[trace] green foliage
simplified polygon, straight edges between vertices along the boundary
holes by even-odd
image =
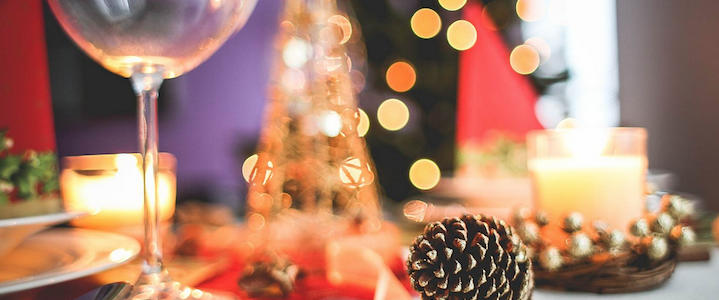
[[[493,140],[480,146],[472,147],[466,147],[458,152],[458,165],[464,165],[477,166],[488,174],[497,175],[522,176],[526,176],[528,172],[526,166],[527,158],[526,145],[507,136],[497,133]]]
[[[10,202],[11,196],[14,192],[17,199],[30,200],[39,198],[43,194],[54,193],[59,190],[59,185],[57,175],[58,168],[56,154],[52,152],[46,152],[38,153],[31,150],[21,154],[12,154],[8,151],[12,146],[12,140],[7,135],[7,130],[0,130],[0,205]]]

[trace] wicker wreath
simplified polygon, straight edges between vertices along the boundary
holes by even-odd
[[[662,208],[657,212],[651,213],[631,224],[630,231],[633,236],[625,237],[623,231],[610,228],[601,221],[594,222],[591,230],[584,229],[582,216],[576,212],[567,215],[560,226],[567,235],[566,247],[558,247],[542,237],[540,233],[540,227],[550,226],[548,216],[541,212],[533,213],[525,209],[519,209],[515,215],[518,233],[531,250],[530,256],[534,262],[534,276],[536,286],[562,290],[587,292],[604,294],[613,293],[625,293],[643,291],[659,287],[671,277],[678,261],[678,251],[681,246],[694,240],[695,235],[691,228],[682,225],[682,221],[692,214],[693,208],[691,202],[679,196],[667,194],[662,197]]]
[[[631,255],[626,255],[622,257],[609,257],[604,261],[588,263],[564,267],[554,271],[539,268],[535,268],[535,285],[558,290],[590,292],[600,294],[627,293],[644,291],[656,288],[664,284],[672,275],[677,263],[676,255],[660,262],[646,265],[634,264],[628,261]]]

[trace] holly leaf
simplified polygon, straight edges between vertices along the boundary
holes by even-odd
[[[32,175],[29,171],[29,168],[26,164],[20,171],[13,176],[12,180],[15,184],[17,190],[17,194],[18,198],[25,199],[32,199],[38,197],[37,188],[38,178]]]
[[[22,163],[22,157],[18,155],[8,155],[8,156],[0,158],[0,178],[8,180],[17,172],[18,172]]]
[[[59,182],[57,177],[53,175],[50,179],[46,180],[43,182],[42,191],[44,193],[53,193],[58,191],[59,189]]]

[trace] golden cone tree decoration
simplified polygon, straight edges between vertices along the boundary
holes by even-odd
[[[277,53],[269,90],[269,102],[256,156],[251,157],[243,168],[249,184],[247,226],[258,231],[281,215],[305,215],[319,222],[345,220],[361,232],[379,230],[380,211],[373,163],[366,149],[362,119],[355,95],[363,83],[363,75],[355,69],[364,65],[363,58],[353,60],[348,54],[348,47],[354,47],[352,52],[363,53],[356,26],[348,16],[337,12],[335,0],[287,0],[276,40]]]

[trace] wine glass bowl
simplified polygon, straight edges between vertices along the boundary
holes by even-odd
[[[78,46],[92,58],[108,70],[124,77],[130,77],[138,67],[149,67],[162,68],[164,78],[175,78],[195,68],[215,52],[247,18],[257,0],[172,0],[168,1],[146,0],[97,0],[89,1],[67,0],[49,0],[50,7],[63,28]]]
[[[173,280],[163,265],[161,239],[158,232],[159,210],[157,187],[159,165],[158,146],[157,101],[159,87],[164,79],[176,77],[190,71],[207,59],[235,32],[246,22],[257,0],[47,0],[61,26],[78,46],[94,60],[110,71],[130,79],[138,101],[138,135],[142,159],[144,203],[145,245],[142,272],[130,296],[134,299],[223,299],[196,289],[191,289]]]

